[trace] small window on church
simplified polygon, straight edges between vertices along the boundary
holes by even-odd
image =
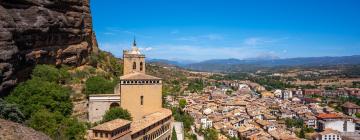
[[[140,102],[141,105],[143,105],[143,101],[144,97],[142,95],[140,98],[141,101]]]
[[[133,62],[133,68],[135,71],[136,67],[136,62]]]
[[[144,70],[143,69],[143,62],[140,62],[140,71]]]

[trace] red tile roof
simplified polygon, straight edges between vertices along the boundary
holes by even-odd
[[[316,116],[318,119],[336,119],[343,118],[337,114],[333,113],[322,113]]]

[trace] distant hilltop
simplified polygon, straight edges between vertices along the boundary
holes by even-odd
[[[187,64],[183,64],[175,61],[168,61],[161,59],[161,61],[152,61],[159,63],[165,63],[171,65],[189,69],[193,70],[204,71],[220,72],[239,71],[248,71],[255,70],[266,67],[266,68],[273,67],[303,67],[322,66],[345,65],[355,65],[360,64],[360,55],[355,55],[351,56],[329,57],[308,57],[290,58],[280,59],[282,58],[256,59],[246,59],[242,60],[233,58],[227,59],[216,59],[208,60],[200,62]],[[158,58],[153,60],[159,60]]]

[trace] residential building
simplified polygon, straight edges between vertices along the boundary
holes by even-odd
[[[343,111],[346,113],[344,114],[351,115],[352,115],[360,112],[360,106],[359,106],[355,104],[350,102],[347,102],[342,105]]]
[[[331,129],[336,130],[340,132],[355,132],[355,124],[351,118],[346,118],[334,113],[322,113],[318,115],[317,116],[317,126],[318,130],[323,131],[326,129]]]

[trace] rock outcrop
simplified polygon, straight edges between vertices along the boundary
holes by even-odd
[[[0,139],[3,140],[51,140],[51,138],[44,134],[45,133],[35,131],[34,129],[30,128],[27,127],[17,123],[1,119],[0,120]]]
[[[92,19],[90,13],[89,0],[0,0],[0,96],[17,83],[27,78],[32,69],[35,64],[52,64],[59,65],[64,64],[76,66],[86,63],[89,54],[98,50],[95,35],[92,29]]]

